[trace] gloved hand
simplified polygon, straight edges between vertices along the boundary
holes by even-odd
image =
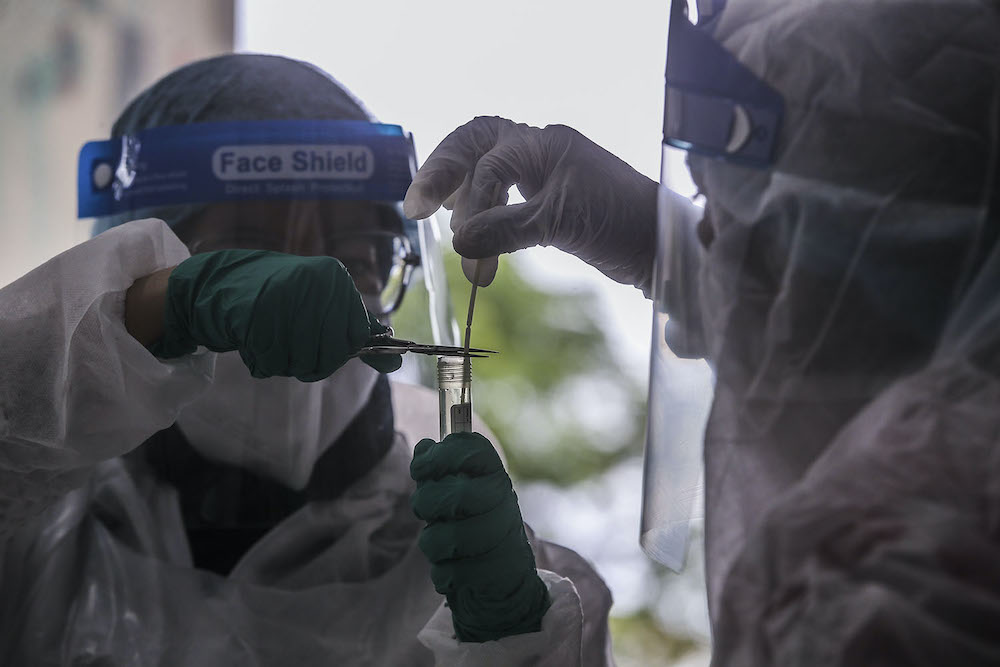
[[[157,357],[170,358],[193,352],[199,344],[218,352],[236,350],[254,377],[293,376],[302,381],[315,381],[328,377],[368,340],[370,334],[385,331],[378,322],[370,321],[354,282],[342,264],[329,256],[305,257],[261,250],[224,250],[193,255],[173,269],[168,282],[163,337],[149,348]],[[402,361],[398,355],[365,357],[364,361],[383,373],[398,369]]]
[[[443,204],[452,208],[453,247],[465,258],[487,258],[539,244],[550,245],[580,257],[616,281],[648,289],[651,278],[656,242],[657,184],[571,128],[554,124],[541,129],[495,117],[477,117],[446,137],[417,172],[404,200],[404,213],[413,219],[427,217]],[[507,192],[515,183],[526,202],[506,207]],[[483,267],[481,285],[491,282],[497,265],[492,259],[488,269]],[[472,281],[472,262],[462,261],[466,276]]]
[[[488,440],[478,433],[454,433],[438,442],[425,438],[416,445],[410,471],[418,486],[410,503],[418,518],[428,522],[419,539],[419,546],[432,564],[431,576],[436,590],[447,597],[459,641],[478,642],[489,641],[512,635],[539,631],[550,602],[546,587],[536,572],[534,557],[527,540],[516,496],[498,455]]]

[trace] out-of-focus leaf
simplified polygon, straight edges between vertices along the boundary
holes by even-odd
[[[478,291],[471,344],[501,352],[489,360],[473,360],[473,406],[497,436],[508,457],[510,472],[517,478],[547,480],[564,486],[600,473],[640,449],[645,425],[644,392],[617,367],[606,333],[596,318],[595,295],[587,291],[556,293],[544,291],[526,281],[508,257],[500,257],[501,267],[493,284]],[[400,335],[429,341],[431,331],[426,321],[427,295],[419,284],[410,290],[403,308],[392,321]],[[457,254],[449,253],[445,258],[453,305],[460,327],[464,327],[470,286],[462,274]],[[421,363],[422,380],[434,387],[432,359]],[[566,388],[584,380],[596,391],[570,394]],[[606,413],[608,423],[579,423],[579,417],[592,417],[599,412]]]

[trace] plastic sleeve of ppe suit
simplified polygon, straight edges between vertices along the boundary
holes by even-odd
[[[548,589],[551,605],[542,620],[541,631],[505,637],[499,640],[480,643],[472,642],[459,642],[455,635],[452,614],[444,602],[418,635],[419,641],[435,654],[435,664],[456,667],[503,667],[511,665],[530,665],[534,667],[571,667],[583,665],[582,652],[583,613],[579,595],[572,581],[546,570],[539,569],[538,574]]]
[[[973,666],[1000,664],[1000,439],[995,418],[1000,392],[997,375],[961,362],[923,372],[894,384],[846,427],[800,483],[783,493],[752,535],[724,581],[714,637],[713,665],[810,665],[814,667],[846,667],[850,665]]]
[[[613,601],[609,588],[590,563],[577,553],[566,547],[536,538],[530,527],[525,524],[526,533],[534,551],[537,569],[552,572],[571,581],[580,600],[583,616],[581,663],[582,667],[609,667],[615,664],[612,652],[612,645],[608,617]]]
[[[211,382],[213,355],[192,355],[167,363],[159,361],[126,331],[124,323],[124,294],[136,279],[182,262],[190,253],[162,221],[151,219],[123,225],[67,250],[0,290],[0,416],[0,538],[16,529],[84,480],[94,464],[126,453],[159,430],[173,423],[179,410]]]

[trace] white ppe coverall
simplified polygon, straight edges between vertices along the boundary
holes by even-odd
[[[136,279],[185,260],[189,252],[162,221],[146,220],[120,226],[68,250],[0,291],[0,598],[0,665],[184,665],[190,667],[232,665],[611,665],[606,619],[611,594],[586,562],[570,550],[536,540],[536,561],[553,600],[539,631],[479,644],[456,641],[449,611],[431,584],[428,565],[415,541],[422,524],[412,513],[408,501],[414,487],[408,473],[412,443],[399,434],[385,457],[333,501],[308,503],[259,539],[226,577],[192,566],[175,489],[149,472],[138,456],[124,456],[176,420],[179,411],[212,381],[212,353],[199,353],[168,362],[157,360],[124,329],[124,293]],[[397,431],[406,431],[405,417],[396,420]]]
[[[714,642],[713,665],[1000,665],[1000,408],[1000,58],[1000,5],[980,0],[732,1],[719,18],[714,35],[737,59],[781,93],[785,104],[775,163],[763,171],[690,154],[691,174],[706,199],[705,216],[686,244],[693,292],[671,317],[716,370],[714,400],[705,433],[707,569]]]

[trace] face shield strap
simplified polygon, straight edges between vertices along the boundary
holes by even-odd
[[[707,27],[714,22],[725,3],[721,0],[701,0],[698,8],[705,13],[697,27],[687,19],[685,0],[674,0],[671,10],[666,73],[665,106],[663,130],[665,143],[674,147],[753,166],[767,166],[771,162],[783,111],[783,101],[779,94],[755,75],[713,39]]]
[[[332,199],[400,202],[413,177],[415,161],[412,140],[399,126],[356,121],[243,121],[181,125],[147,129],[128,136],[107,141],[88,142],[81,150],[78,163],[78,216],[82,218],[114,215],[147,208],[225,201],[281,199]]]
[[[393,207],[402,222],[404,235],[408,245],[407,253],[403,259],[403,263],[400,288],[396,296],[391,303],[382,304],[382,315],[390,315],[399,309],[411,283],[414,271],[425,263],[423,246],[421,241],[419,228],[420,223],[406,217],[403,213],[401,204],[396,203]]]
[[[407,258],[404,270],[402,288],[396,302],[390,306],[386,312],[391,313],[398,309],[409,286],[414,270],[427,263],[423,255],[425,247],[421,239],[420,222],[410,219],[404,214],[401,202],[396,202],[393,207],[402,223],[404,232],[412,252]],[[412,134],[406,133],[406,138],[409,145],[408,156],[411,180],[418,168],[414,139]]]

